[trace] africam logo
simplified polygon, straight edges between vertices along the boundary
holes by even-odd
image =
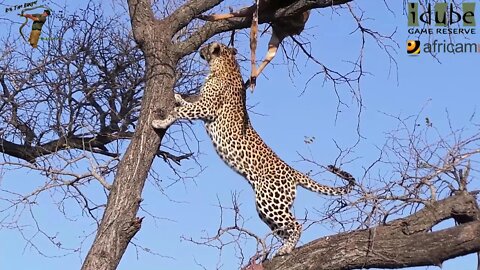
[[[412,55],[418,55],[422,51],[425,53],[429,53],[433,54],[440,53],[456,54],[473,53],[480,53],[480,43],[468,42],[450,42],[445,40],[441,41],[434,39],[436,40],[424,43],[422,47],[420,40],[407,40],[407,54]]]
[[[413,54],[415,55],[420,53],[420,41],[418,40],[408,40],[407,43],[407,53],[409,54]]]
[[[34,1],[32,2],[24,3],[20,5],[16,5],[8,7],[5,10],[6,13],[14,11],[20,10],[19,16],[24,17],[25,21],[21,25],[19,29],[19,33],[24,41],[29,43],[33,48],[37,48],[38,42],[40,38],[42,28],[48,17],[51,13],[51,9],[45,5],[38,5],[38,1]],[[23,29],[28,23],[29,19],[33,21],[31,30],[28,41],[24,34]],[[25,12],[29,11],[33,11],[34,10],[40,10],[41,13],[37,13],[31,14]]]

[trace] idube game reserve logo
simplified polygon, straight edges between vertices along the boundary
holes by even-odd
[[[471,41],[470,38],[477,34],[476,23],[476,2],[450,3],[439,3],[422,5],[417,2],[407,2],[408,29],[409,39],[406,43],[407,54],[412,55],[417,55],[422,52],[435,54],[440,53],[450,53],[454,54],[461,53],[480,53],[480,43]],[[429,39],[424,42],[420,41],[420,36],[424,36]],[[452,42],[452,40],[458,41],[460,39],[466,40],[463,42]]]

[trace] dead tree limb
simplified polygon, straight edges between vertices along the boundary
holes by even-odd
[[[311,242],[295,250],[291,255],[275,258],[263,264],[265,269],[283,270],[327,269],[331,270],[340,269],[383,268],[398,268],[433,265],[440,266],[445,260],[480,251],[480,242],[478,238],[480,234],[480,222],[477,218],[480,212],[474,196],[467,193],[461,193],[433,203],[421,210],[407,217],[394,220],[383,225],[362,230],[325,237]],[[432,227],[440,222],[451,218],[456,219],[471,220],[456,226],[432,232]]]

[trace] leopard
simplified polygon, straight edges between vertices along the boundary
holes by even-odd
[[[204,46],[200,50],[200,57],[208,63],[210,71],[200,91],[199,99],[192,102],[187,101],[179,94],[175,94],[176,107],[165,117],[157,117],[150,123],[154,129],[166,129],[178,119],[202,120],[209,136],[217,153],[226,164],[246,179],[253,189],[255,196],[255,205],[259,216],[282,242],[282,246],[278,250],[275,256],[290,254],[299,241],[303,227],[295,218],[291,211],[296,195],[296,189],[297,185],[317,193],[334,196],[347,194],[352,190],[355,184],[355,180],[352,175],[332,165],[328,166],[329,171],[349,182],[346,186],[338,187],[332,187],[320,184],[308,176],[294,169],[281,159],[264,141],[252,126],[246,108],[246,91],[238,62],[236,58],[237,50],[218,42],[214,42]]]

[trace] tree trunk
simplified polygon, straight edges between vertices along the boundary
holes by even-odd
[[[157,132],[151,127],[151,123],[158,112],[168,113],[173,107],[173,91],[175,80],[174,74],[177,56],[172,54],[172,50],[169,41],[165,36],[166,31],[162,31],[163,25],[154,20],[149,1],[129,1],[130,10],[135,38],[145,54],[146,62],[146,83],[138,125],[127,149],[118,167],[118,171],[111,188],[104,214],[93,244],[82,266],[82,270],[112,270],[116,269],[131,239],[140,230],[142,219],[136,216],[141,202],[141,194],[151,166],[165,132],[161,131]]]
[[[158,107],[169,108],[173,102],[167,102],[165,98],[157,98],[161,96],[174,96],[172,91],[174,82],[173,70],[164,67],[160,75],[152,76],[147,82],[144,96],[142,102],[142,109],[138,126],[134,135],[124,156],[119,164],[117,173],[108,197],[107,205],[93,245],[88,254],[82,268],[84,270],[112,270],[116,268],[131,239],[140,228],[142,219],[136,216],[141,200],[141,193],[149,171],[164,132],[157,134],[152,128],[150,124]]]
[[[286,270],[326,269],[330,270],[372,268],[398,268],[433,265],[441,266],[442,262],[448,259],[480,251],[480,212],[474,196],[469,194],[459,194],[431,204],[420,211],[408,217],[395,220],[384,225],[362,230],[344,233],[315,240],[297,249],[291,255],[274,258],[263,265],[265,269]],[[436,224],[449,218],[466,221],[459,225],[431,233],[431,228]]]

